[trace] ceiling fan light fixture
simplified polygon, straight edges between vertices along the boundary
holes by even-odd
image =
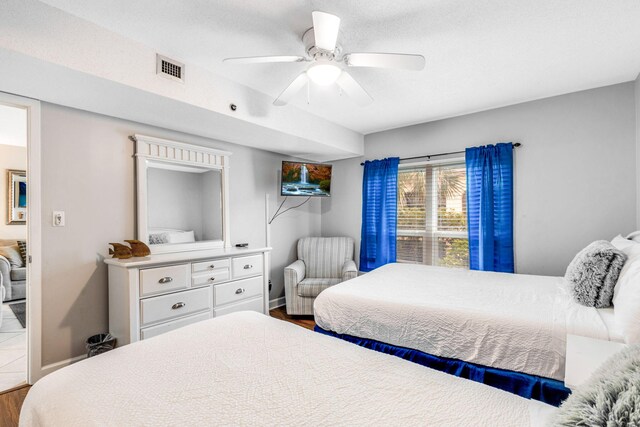
[[[342,71],[338,66],[331,64],[322,63],[318,63],[313,65],[307,70],[307,74],[310,79],[315,83],[322,86],[327,86],[336,82]]]

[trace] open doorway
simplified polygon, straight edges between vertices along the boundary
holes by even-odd
[[[42,376],[40,340],[41,334],[40,271],[41,267],[40,180],[40,101],[0,92],[0,392],[27,384],[31,384]]]
[[[28,110],[0,103],[0,214],[1,218],[0,223],[0,298],[2,303],[0,307],[0,391],[13,388],[27,382],[27,318],[26,314],[27,292],[27,215],[28,210],[27,197],[28,186],[27,172]]]

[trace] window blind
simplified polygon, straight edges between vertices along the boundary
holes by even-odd
[[[398,211],[397,234],[397,262],[403,262],[454,267],[468,268],[468,250],[466,192],[466,172],[464,162],[401,166],[398,173]]]

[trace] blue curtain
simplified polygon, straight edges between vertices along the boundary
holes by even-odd
[[[360,260],[360,271],[369,271],[386,264],[396,261],[397,198],[397,183],[399,158],[388,158],[383,160],[365,161],[364,168],[362,206],[362,218]]]
[[[511,143],[501,143],[501,144],[470,148],[466,148],[467,204],[470,269],[475,270],[506,272],[514,273],[513,235],[513,148]]]

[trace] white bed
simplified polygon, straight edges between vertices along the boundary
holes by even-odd
[[[473,382],[448,375],[390,356],[374,352],[253,312],[241,312],[199,323],[117,349],[52,373],[35,384],[25,400],[20,419],[20,426],[227,425],[350,425],[355,425],[513,426],[544,425],[557,409]]]
[[[554,277],[484,272],[409,264],[389,264],[359,277],[332,287],[322,292],[315,301],[314,308],[316,324],[326,330],[418,350],[433,355],[559,380],[564,380],[565,345],[567,333],[603,339],[621,340],[620,332],[616,332],[611,314],[582,306],[574,302],[564,287],[562,277]]]

